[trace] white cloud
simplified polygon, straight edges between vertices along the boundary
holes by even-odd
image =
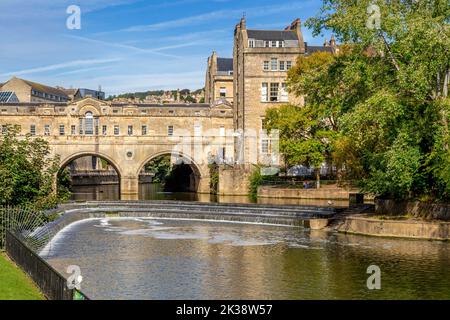
[[[62,69],[78,67],[97,64],[110,63],[116,62],[122,60],[119,58],[114,58],[110,59],[98,59],[80,60],[76,60],[62,63],[58,64],[54,64],[30,69],[18,70],[11,72],[0,74],[0,76],[11,76],[15,75],[17,76],[42,72],[51,71]]]

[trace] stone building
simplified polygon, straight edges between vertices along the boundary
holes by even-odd
[[[215,50],[208,59],[205,84],[205,102],[211,104],[220,99],[233,103],[234,94],[233,87],[233,59],[229,58],[223,58],[217,57]]]
[[[91,98],[77,98],[77,92],[68,94],[58,89],[15,78],[4,84],[1,90],[15,93],[19,101],[11,101],[0,104],[0,135],[5,129],[5,124],[21,125],[21,133],[41,136],[50,141],[53,153],[61,155],[62,167],[81,157],[89,156],[104,158],[119,171],[122,199],[135,199],[140,171],[147,162],[157,156],[170,153],[180,147],[186,150],[178,152],[193,161],[193,176],[191,189],[200,192],[209,192],[210,170],[207,163],[211,158],[225,159],[227,164],[219,169],[219,194],[240,195],[248,193],[247,181],[252,170],[251,164],[277,165],[279,155],[275,153],[277,137],[268,136],[264,131],[265,114],[267,109],[289,103],[301,106],[304,100],[290,94],[286,88],[287,72],[295,64],[298,57],[320,51],[338,53],[334,38],[322,46],[310,46],[304,42],[299,18],[283,30],[261,30],[247,29],[245,17],[235,28],[233,55],[232,59],[219,58],[215,52],[208,59],[205,88],[205,104],[195,103],[186,104],[180,103],[181,93],[168,91],[161,96],[147,96],[144,104],[137,99],[117,99],[112,102]],[[190,156],[195,150],[200,151],[200,158]]]
[[[61,169],[79,158],[88,156],[101,158],[109,162],[116,170],[119,176],[122,199],[137,199],[139,175],[147,162],[161,155],[176,155],[188,164],[192,171],[189,190],[209,194],[210,186],[210,176],[209,165],[210,159],[233,154],[232,132],[232,109],[229,105],[187,104],[168,104],[162,105],[117,103],[88,98],[73,102],[65,103],[0,103],[0,135],[5,133],[8,125],[16,125],[20,127],[20,134],[24,136],[28,134],[41,137],[49,142],[52,154],[61,156]]]
[[[298,98],[288,92],[286,84],[288,71],[296,62],[297,58],[301,55],[307,55],[317,51],[326,51],[332,53],[336,52],[336,46],[334,40],[324,46],[309,46],[304,41],[301,29],[300,18],[294,21],[283,30],[261,30],[247,29],[246,19],[242,18],[240,23],[236,25],[234,35],[233,65],[234,83],[234,127],[237,132],[241,131],[244,136],[244,143],[240,145],[236,144],[236,159],[241,163],[260,163],[269,165],[277,159],[271,160],[271,139],[263,134],[266,109],[289,103],[300,105],[304,103],[303,98]],[[254,146],[258,146],[260,150],[255,150]]]
[[[306,50],[299,19],[295,20],[286,30],[259,30],[247,29],[245,17],[235,28],[234,37],[234,90],[235,94],[234,103],[234,126],[236,131],[241,131],[244,136],[244,144],[236,147],[236,158],[242,163],[248,163],[251,158],[256,156],[256,150],[250,148],[256,144],[252,141],[257,140],[262,153],[270,154],[270,139],[261,139],[261,132],[264,128],[264,119],[265,113],[268,108],[279,106],[290,102],[294,102],[295,98],[288,93],[286,83],[288,70],[294,65],[299,55],[305,54]],[[255,162],[261,162],[259,158]]]
[[[14,77],[2,85],[1,91],[6,92],[14,92],[20,102],[27,103],[35,103],[58,102],[65,102],[69,101],[69,97],[67,95],[63,90],[55,88],[45,85],[22,79]]]

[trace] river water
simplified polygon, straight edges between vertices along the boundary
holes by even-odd
[[[168,200],[191,201],[209,202],[232,203],[248,203],[271,204],[300,205],[329,206],[327,200],[304,199],[276,198],[259,198],[255,201],[246,196],[217,196],[206,194],[202,194],[182,192],[164,192],[161,184],[139,184],[139,200]],[[92,186],[73,186],[72,196],[71,200],[80,201],[103,201],[120,200],[119,185],[96,185]],[[348,206],[349,201],[343,200],[333,200],[333,206]]]
[[[83,278],[81,290],[94,299],[391,299],[450,299],[450,243],[441,242],[380,238],[348,235],[281,226],[200,221],[180,221],[160,219],[111,218],[84,220],[71,225],[62,230],[42,253],[43,257],[64,275],[68,265],[79,265]],[[368,290],[366,283],[368,277],[367,268],[376,264],[381,270],[381,290]]]

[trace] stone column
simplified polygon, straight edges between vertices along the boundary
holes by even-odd
[[[201,176],[203,177],[198,177],[198,187],[197,192],[199,193],[203,193],[208,194],[211,192],[210,187],[210,176]]]
[[[120,196],[121,200],[139,200],[139,177],[131,176],[124,176],[126,177],[121,177],[120,182]]]

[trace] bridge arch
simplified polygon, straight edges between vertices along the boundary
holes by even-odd
[[[59,169],[60,171],[66,167],[72,162],[77,159],[84,157],[92,156],[100,158],[102,158],[108,162],[114,169],[119,177],[119,180],[123,175],[123,173],[121,169],[115,160],[111,157],[103,153],[98,152],[86,151],[84,152],[78,152],[70,155],[64,158],[60,163]]]
[[[136,174],[138,177],[144,168],[146,164],[152,160],[162,156],[175,156],[179,158],[182,162],[174,166],[181,166],[175,169],[175,170],[179,169],[183,166],[189,166],[192,172],[189,177],[190,181],[189,182],[189,187],[187,191],[195,192],[199,192],[201,181],[203,177],[204,179],[205,174],[202,170],[202,167],[195,162],[191,157],[181,152],[174,152],[171,150],[163,150],[165,151],[160,151],[148,156],[139,164],[137,173]]]
[[[74,153],[64,158],[60,161],[59,168],[55,178],[55,189],[59,194],[64,195],[69,191],[74,200],[82,199],[83,200],[113,200],[122,199],[123,192],[122,187],[123,183],[122,179],[123,173],[120,167],[113,158],[100,152],[87,151]],[[99,161],[99,159],[106,161],[108,166],[103,166]],[[83,159],[72,166],[70,164],[79,159]]]

